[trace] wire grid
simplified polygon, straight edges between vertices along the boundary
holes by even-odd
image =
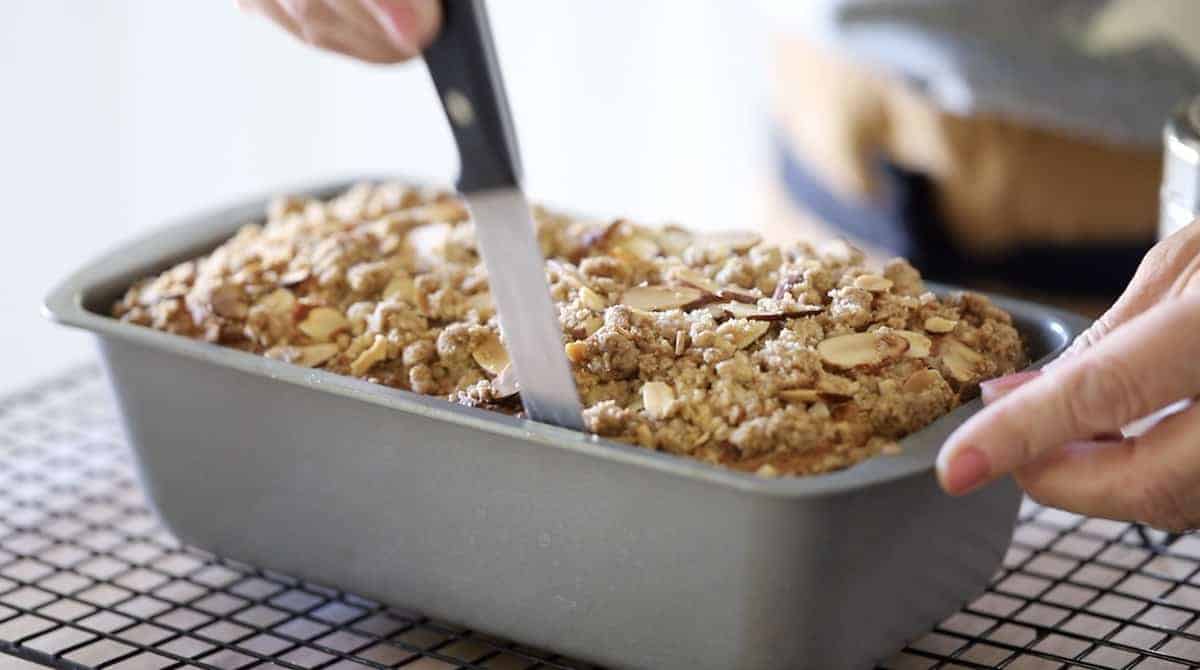
[[[477,669],[569,669],[590,667],[544,651],[511,643],[348,594],[181,546],[157,524],[139,490],[112,402],[97,370],[88,367],[0,401],[0,668],[5,653],[56,668],[104,668],[121,670],[283,668],[294,669],[403,668],[408,670]],[[1004,563],[986,593],[884,663],[883,668],[1188,668],[1200,665],[1200,538],[1153,536],[1127,524],[1084,518],[1027,503]]]

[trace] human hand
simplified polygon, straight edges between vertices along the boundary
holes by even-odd
[[[315,46],[373,63],[396,63],[417,56],[436,34],[442,18],[437,0],[236,0],[239,8],[264,15],[297,37]]]
[[[1030,496],[1041,503],[1092,516],[1146,523],[1166,530],[1183,531],[1200,527],[1200,403],[1194,403],[1137,437],[1121,437],[1120,428],[1170,404],[1200,395],[1200,223],[1199,219],[1154,247],[1146,256],[1126,291],[1107,313],[1074,342],[1066,354],[1039,373],[1020,373],[985,383],[982,390],[987,407],[960,427],[947,441],[938,457],[937,470],[942,487],[951,494],[962,495],[1010,472]]]

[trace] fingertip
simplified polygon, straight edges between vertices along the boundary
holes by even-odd
[[[987,482],[991,474],[990,460],[984,451],[974,446],[966,445],[958,448],[951,446],[942,449],[937,458],[936,469],[939,483],[945,492],[954,496],[960,496],[972,492]]]
[[[410,56],[416,55],[433,40],[440,26],[441,20],[441,8],[437,0],[370,0],[370,5],[393,45],[399,51]]]

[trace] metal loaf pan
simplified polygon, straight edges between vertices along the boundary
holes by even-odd
[[[931,473],[936,451],[950,432],[980,407],[970,402],[904,442],[904,455],[878,458],[844,471],[815,477],[769,480],[319,371],[304,368],[119,322],[106,314],[130,282],[212,249],[247,221],[260,219],[266,198],[194,217],[117,249],[72,275],[46,299],[48,317],[95,333],[149,497],[164,522],[181,540],[209,551],[421,611],[429,615],[608,666],[651,669],[866,668],[982,591],[1008,544],[1020,498],[1007,479],[959,501],[941,494]],[[997,299],[1014,316],[1039,364],[1058,354],[1086,324],[1078,317],[1023,302]],[[346,184],[294,190],[326,197]]]

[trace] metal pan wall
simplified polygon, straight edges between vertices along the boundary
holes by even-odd
[[[979,407],[972,402],[905,441],[903,456],[877,459],[839,473],[807,478],[765,480],[582,435],[140,328],[103,316],[111,302],[131,281],[211,248],[264,210],[262,199],[194,218],[128,245],[81,270],[48,297],[46,311],[57,321],[95,331],[148,492],[163,520],[182,540],[214,552],[421,609],[429,614],[601,663],[636,668],[866,667],[952,611],[984,587],[1008,544],[1019,496],[1008,481],[953,503],[939,492],[929,470],[944,436]],[[1037,359],[1055,355],[1087,324],[1081,318],[1005,299]],[[325,196],[345,185],[337,184],[306,191]]]

